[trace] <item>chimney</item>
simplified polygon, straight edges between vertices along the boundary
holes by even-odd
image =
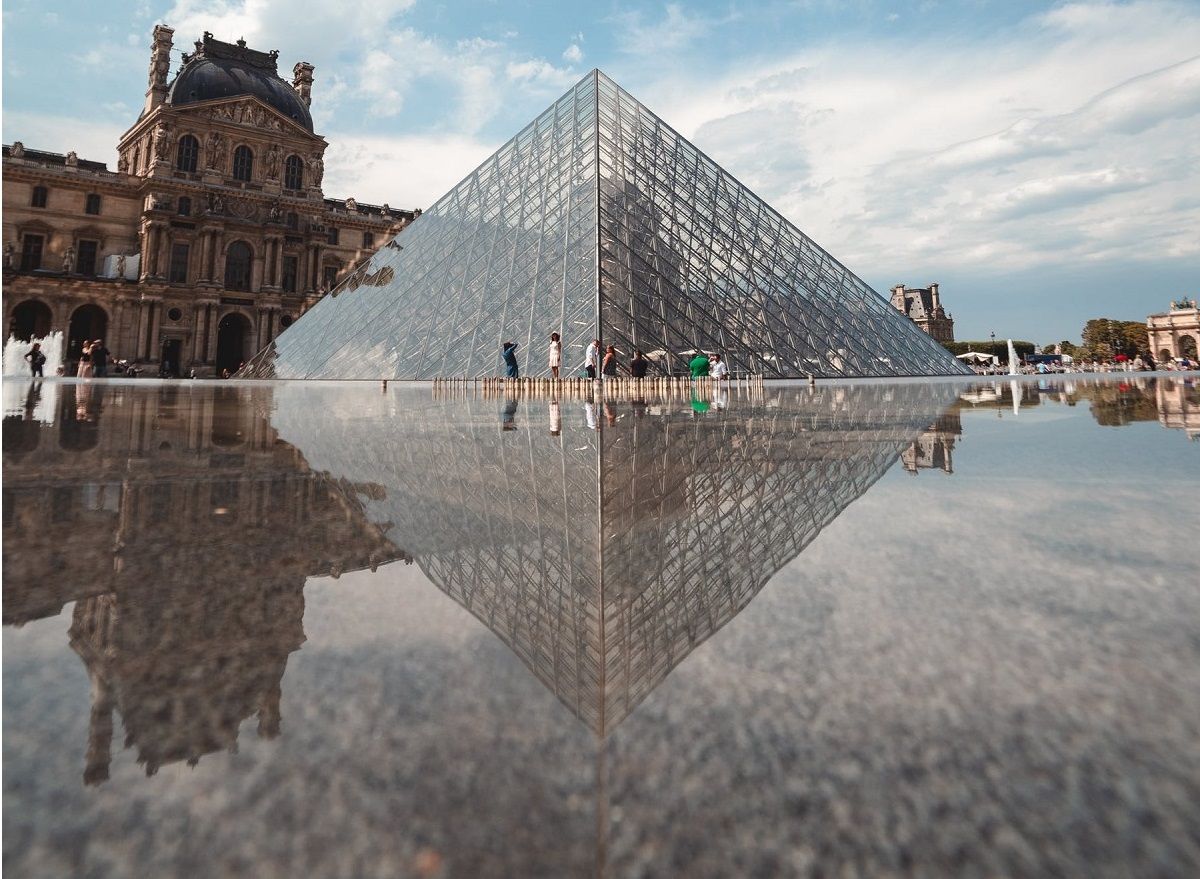
[[[905,302],[905,284],[898,284],[892,288],[891,304],[901,312],[907,314]]]
[[[936,314],[941,307],[939,293],[939,283],[932,283],[928,286],[931,292],[933,312]]]
[[[167,94],[167,80],[170,70],[170,54],[173,44],[173,29],[165,25],[154,26],[148,80],[148,89],[146,93],[145,112],[148,113],[164,102]]]
[[[311,106],[311,92],[313,80],[314,66],[306,62],[298,62],[294,67],[293,72],[294,76],[293,86],[306,106]]]

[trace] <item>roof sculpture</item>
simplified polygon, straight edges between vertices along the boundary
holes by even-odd
[[[397,240],[391,241],[256,357],[243,373],[256,378],[404,379],[495,374],[502,341],[517,340],[529,376],[549,373],[540,352],[551,331],[561,332],[568,375],[593,337],[616,346],[623,359],[640,347],[658,372],[682,373],[693,350],[721,351],[732,369],[769,377],[955,375],[968,371],[854,274],[600,71],[589,74],[434,205]]]

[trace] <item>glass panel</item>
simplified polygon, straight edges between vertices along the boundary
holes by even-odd
[[[598,70],[586,77],[319,302],[252,364],[253,376],[290,378],[419,378],[497,374],[503,342],[516,341],[523,375],[548,375],[547,339],[554,330],[563,335],[563,375],[575,374],[594,335],[615,346],[623,363],[640,347],[659,371],[683,374],[694,351],[721,352],[733,372],[753,372],[769,377],[970,374],[949,353],[797,229]]]

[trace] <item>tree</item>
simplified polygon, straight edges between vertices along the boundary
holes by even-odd
[[[1081,355],[1087,359],[1106,360],[1111,359],[1119,353],[1131,358],[1140,353],[1148,350],[1148,336],[1146,324],[1136,321],[1124,321],[1105,318],[1088,320],[1083,329],[1082,338]]]

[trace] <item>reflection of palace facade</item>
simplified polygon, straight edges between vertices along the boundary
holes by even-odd
[[[168,762],[195,762],[208,753],[235,748],[241,721],[257,715],[260,736],[280,732],[280,685],[289,655],[302,645],[305,578],[375,565],[404,556],[385,534],[362,518],[363,501],[380,493],[378,486],[341,484],[310,470],[299,450],[280,441],[269,424],[270,391],[223,387],[198,393],[172,385],[151,390],[101,383],[63,386],[53,426],[17,414],[4,418],[3,619],[13,625],[59,614],[67,602],[75,602],[69,640],[91,678],[92,708],[85,780],[92,784],[107,779],[115,712],[121,715],[126,747],[135,747],[149,775]]]
[[[905,470],[915,475],[922,469],[939,470],[948,474],[953,474],[953,453],[957,438],[962,435],[961,415],[956,411],[949,411],[939,416],[935,422],[927,429],[902,453],[901,458]]]
[[[822,388],[782,402],[777,397],[697,413],[685,404],[530,400],[442,402],[409,410],[386,433],[367,420],[339,421],[335,433],[313,424],[312,405],[288,404],[282,390],[275,422],[282,437],[304,449],[310,464],[354,483],[369,477],[384,486],[383,500],[365,508],[371,522],[385,522],[430,580],[495,632],[573,712],[601,736],[615,727],[693,650],[744,608],[768,580],[891,466],[906,446],[953,400],[953,389],[916,386]],[[559,419],[569,427],[560,438],[549,432]]]

